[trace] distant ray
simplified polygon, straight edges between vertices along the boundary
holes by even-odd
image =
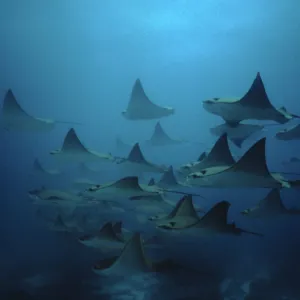
[[[240,148],[245,140],[246,140],[256,133],[260,131],[264,128],[264,126],[258,125],[245,124],[237,123],[233,124],[228,122],[226,122],[223,124],[210,129],[211,133],[217,136],[221,136],[225,134],[227,134],[228,139],[233,142],[236,146]]]
[[[9,89],[6,94],[4,100],[2,110],[2,126],[9,131],[30,131],[34,132],[36,131],[41,132],[45,132],[53,130],[55,126],[55,120],[47,120],[38,118],[31,116],[20,106],[15,97],[11,89]]]
[[[228,224],[227,217],[230,204],[228,201],[221,201],[215,205],[205,214],[200,218],[198,218],[198,221],[192,224],[177,223],[175,227],[171,222],[161,225],[162,228],[171,230],[178,229],[185,229],[192,228],[196,230],[204,231],[206,233],[216,233],[236,235],[240,235],[243,233],[251,234],[259,236],[262,236],[262,234],[246,230],[236,227],[235,223]]]
[[[120,197],[125,198],[131,199],[133,197],[141,197],[139,198],[148,197],[154,197],[160,194],[162,192],[156,188],[158,187],[153,187],[146,185],[139,184],[138,177],[134,176],[128,176],[114,182],[104,184],[100,185],[96,185],[88,188],[87,192],[97,199],[107,199]]]
[[[150,145],[155,146],[164,146],[181,144],[184,142],[180,140],[178,140],[172,139],[165,131],[162,127],[160,123],[161,122],[157,122],[155,126],[154,132],[150,140],[148,141],[147,141]]]
[[[294,127],[284,129],[276,133],[276,138],[280,140],[287,141],[296,140],[300,140],[300,124],[296,125],[292,126]]]
[[[245,187],[262,188],[273,188],[290,187],[290,184],[286,181],[281,179],[279,175],[270,173],[267,166],[265,154],[265,149],[266,139],[263,138],[257,142],[234,164],[230,167],[224,168],[219,167],[203,169],[202,171],[188,174],[187,184],[198,186],[219,188],[232,187],[240,187],[247,188]]]
[[[122,159],[119,163],[119,166],[124,170],[129,172],[142,173],[146,172],[155,173],[162,173],[165,171],[165,167],[163,166],[156,165],[147,161],[144,156],[140,148],[139,143],[136,143],[133,147],[129,154],[127,158]]]
[[[275,217],[280,215],[284,215],[291,214],[291,215],[298,214],[300,215],[300,209],[288,209],[283,205],[279,189],[272,189],[255,207],[244,210],[240,213],[251,218],[266,218]]]
[[[191,226],[191,225],[195,224],[199,221],[199,217],[195,208],[193,204],[192,195],[187,195],[180,199],[180,200],[171,212],[170,214],[165,216],[161,215],[155,216],[150,218],[151,221],[157,221],[157,227],[162,228],[170,228],[175,229],[180,228],[180,229]]]
[[[230,166],[234,164],[235,162],[230,151],[226,134],[224,134],[218,139],[213,147],[209,153],[200,161],[184,165],[180,168],[180,172],[187,175],[188,174],[194,172],[200,171],[203,169],[211,167],[220,166]]]
[[[131,239],[127,242],[122,251],[120,255],[116,256],[112,256],[111,258],[101,260],[93,266],[93,271],[99,275],[124,277],[128,278],[134,276],[140,275],[144,273],[155,272],[161,272],[174,269],[173,268],[177,266],[170,260],[165,260],[160,262],[156,262],[150,261],[150,259],[146,257],[142,243],[141,237],[139,233],[135,233]]]
[[[165,173],[164,172],[160,179],[157,183],[156,185],[159,187],[164,188],[169,188],[178,187],[182,185],[184,185],[184,183],[181,183],[176,179],[173,168],[171,165]]]
[[[2,127],[8,131],[33,132],[47,132],[52,131],[57,123],[72,124],[72,122],[68,122],[48,119],[44,119],[32,116],[25,111],[18,102],[12,90],[9,88],[5,95],[3,104],[2,109],[2,118],[1,123]],[[76,124],[74,121],[73,124]]]
[[[79,237],[78,241],[86,246],[94,248],[98,248],[103,250],[103,251],[111,249],[119,249],[124,245],[125,241],[122,236],[122,235],[115,231],[112,223],[110,222],[106,222],[102,227],[98,233],[94,234],[89,234]]]
[[[165,107],[159,106],[150,101],[145,93],[140,80],[137,79],[133,87],[128,105],[126,110],[122,114],[126,119],[131,120],[145,120],[158,119],[169,116],[174,114],[174,109],[170,107]]]
[[[99,153],[93,150],[86,148],[79,139],[74,129],[72,127],[68,132],[64,139],[62,149],[52,151],[49,153],[58,158],[68,161],[82,162],[91,161],[111,161],[112,163],[116,159],[110,154]]]

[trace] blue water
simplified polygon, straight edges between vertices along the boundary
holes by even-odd
[[[149,96],[161,105],[174,106],[176,114],[161,121],[168,134],[196,143],[164,148],[142,147],[144,154],[151,161],[177,167],[198,157],[201,152],[210,148],[216,139],[208,129],[222,123],[220,118],[210,114],[202,108],[202,101],[213,97],[242,95],[249,87],[257,72],[261,72],[269,96],[275,107],[283,106],[299,116],[300,42],[300,2],[296,0],[257,0],[247,1],[203,0],[128,1],[104,0],[76,1],[0,0],[0,94],[4,96],[6,89],[12,88],[23,108],[34,116],[84,123],[74,126],[82,141],[92,149],[122,155],[115,147],[115,137],[120,136],[128,143],[150,139],[156,121],[128,121],[120,115],[126,107],[132,86],[136,78],[140,78]],[[104,289],[108,285],[92,273],[91,268],[100,257],[98,253],[83,246],[69,236],[62,235],[47,230],[28,201],[27,190],[42,186],[67,189],[77,175],[70,166],[66,167],[66,173],[59,182],[30,176],[33,160],[37,157],[49,166],[56,166],[56,161],[48,154],[51,150],[59,148],[70,125],[60,124],[52,132],[44,134],[0,132],[1,143],[0,270],[0,299],[83,299],[116,299],[109,295],[101,296],[93,294],[94,290]],[[187,270],[166,276],[155,289],[150,289],[146,299],[193,299],[214,300],[222,299],[218,288],[225,277],[248,278],[262,270],[269,269],[270,280],[262,282],[249,299],[275,300],[284,295],[300,299],[299,281],[300,275],[300,220],[296,218],[285,218],[269,222],[246,220],[238,212],[256,203],[267,193],[263,189],[247,190],[203,190],[194,190],[206,197],[208,202],[195,198],[201,204],[208,208],[218,201],[227,200],[231,202],[230,217],[242,226],[264,232],[266,236],[262,239],[250,236],[234,237],[223,236],[204,239],[191,239],[180,245],[166,247],[164,255],[173,258],[188,268],[193,267],[197,272]],[[271,170],[299,173],[299,165],[283,166],[281,162],[299,154],[299,141],[284,142],[273,139],[274,127],[266,131],[268,164]],[[54,283],[35,291],[32,296],[22,294],[21,280],[37,274],[55,274]],[[298,190],[284,190],[281,195],[287,207],[300,206]],[[120,178],[119,170],[106,168],[97,179],[100,183]],[[234,155],[241,155],[254,143],[253,139],[246,142],[241,150],[231,146]],[[172,289],[184,285],[196,295],[192,298],[184,288],[173,295]],[[135,228],[131,219],[125,219],[125,223]]]

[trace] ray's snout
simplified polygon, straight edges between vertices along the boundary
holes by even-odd
[[[212,100],[206,100],[202,102],[204,103],[202,104],[209,105],[214,104],[214,101]]]

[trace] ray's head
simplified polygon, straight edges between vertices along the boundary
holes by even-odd
[[[194,172],[187,175],[187,181],[191,181],[196,180],[205,176],[206,171],[204,170],[205,171],[198,172]]]
[[[55,150],[50,151],[50,155],[55,155],[60,153],[62,151],[59,149]]]
[[[157,225],[157,228],[168,230],[171,230],[179,228],[177,227],[178,224],[177,223],[173,221],[168,221],[170,222],[167,222],[160,224]],[[180,228],[182,227],[178,227]]]
[[[249,216],[251,212],[251,209],[246,209],[242,211],[241,210],[241,214],[245,216]]]
[[[150,221],[155,221],[160,219],[161,217],[159,215],[155,215],[150,217],[147,219]]]
[[[182,174],[187,174],[191,172],[191,169],[193,165],[190,163],[183,165],[179,168],[178,172]]]
[[[39,189],[34,189],[27,192],[27,193],[30,199],[34,200],[38,200],[40,199],[39,195],[40,191]]]
[[[78,239],[79,242],[83,244],[89,244],[92,240],[93,242],[94,236],[92,235],[85,234],[87,235],[80,236]]]
[[[95,185],[94,185],[90,187],[85,190],[87,192],[94,192],[100,189],[101,187],[101,185],[99,184]]]
[[[127,110],[125,110],[121,112],[121,115],[126,118],[127,118],[127,112],[128,114]]]
[[[220,99],[221,98],[211,98],[213,99],[204,100],[203,103],[203,108],[207,111],[213,113],[214,113],[216,108],[216,102],[217,104]]]

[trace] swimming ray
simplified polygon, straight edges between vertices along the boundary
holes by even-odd
[[[114,229],[113,224],[110,222],[106,222],[102,227],[98,233],[94,234],[90,234],[84,235],[79,237],[78,241],[86,246],[94,248],[98,248],[103,250],[104,251],[112,249],[119,249],[125,242],[125,241],[122,235],[117,233]]]
[[[222,124],[210,129],[210,132],[214,135],[218,136],[222,136],[223,134],[227,134],[227,138],[238,147],[241,148],[243,142],[251,136],[260,131],[265,127],[261,125],[244,124],[231,122],[232,123],[226,122]]]
[[[52,151],[49,153],[55,157],[67,160],[79,162],[94,161],[115,161],[115,158],[110,154],[99,153],[85,147],[80,140],[77,135],[74,128],[71,128],[66,135],[63,142],[62,149]]]
[[[235,223],[228,224],[227,217],[230,204],[228,201],[221,201],[213,206],[203,217],[199,218],[197,223],[191,224],[178,223],[176,227],[172,226],[174,224],[164,224],[158,227],[165,229],[173,230],[176,229],[183,229],[192,228],[203,231],[209,233],[218,233],[236,235],[240,235],[244,233],[260,236],[264,236],[262,234],[250,231],[240,228],[236,227]]]
[[[222,117],[225,121],[230,122],[239,122],[245,120],[251,119],[258,120],[270,120],[274,121],[278,123],[285,123],[294,118],[295,116],[289,113],[285,110],[280,109],[276,109],[271,103],[266,92],[264,84],[261,77],[260,73],[258,72],[251,86],[244,96],[240,98],[214,98],[209,100],[203,101],[203,105],[204,109],[211,113]]]
[[[128,278],[134,276],[140,275],[144,273],[155,272],[161,272],[173,270],[179,267],[170,260],[168,259],[158,262],[152,261],[146,257],[140,234],[141,233],[135,233],[129,241],[128,240],[122,251],[119,256],[114,256],[110,258],[101,260],[101,261],[94,265],[93,270],[96,274],[107,276],[113,276],[124,277]]]
[[[195,224],[200,220],[198,214],[193,204],[193,200],[191,195],[186,195],[180,199],[172,211],[168,214],[160,214],[149,218],[150,221],[155,221],[158,228],[163,228],[170,227],[174,229],[185,227],[192,226],[190,225]],[[203,210],[200,211],[203,212]],[[199,213],[199,208],[198,211]]]
[[[290,128],[287,128],[280,131],[276,133],[276,138],[280,140],[286,141],[295,140],[300,140],[300,124],[296,125],[295,125]]]
[[[76,124],[75,122],[66,122],[48,119],[44,119],[32,116],[25,111],[17,101],[12,89],[8,89],[5,95],[2,108],[2,119],[1,121],[2,127],[8,131],[33,132],[47,132],[52,131],[57,123],[61,123]]]
[[[200,161],[198,161],[194,163],[187,164],[182,166],[179,171],[180,172],[187,175],[187,174],[203,170],[204,169],[211,167],[220,166],[230,166],[234,164],[235,162],[230,151],[228,143],[227,134],[224,134],[218,139],[211,150],[207,155],[207,156]]]
[[[87,193],[92,193],[95,198],[98,199],[98,197],[105,199],[115,198],[119,197],[131,199],[134,197],[154,197],[163,192],[155,186],[152,187],[147,185],[142,185],[140,184],[137,176],[128,176],[114,182],[98,185],[93,186],[87,189]]]
[[[42,186],[42,188],[30,190],[28,193],[29,198],[32,199],[32,204],[45,205],[58,205],[58,207],[64,207],[69,208],[73,210],[78,206],[90,206],[89,199],[88,197],[84,197],[80,195],[65,191],[56,189],[48,189]]]
[[[2,110],[2,125],[5,129],[9,131],[13,130],[20,131],[29,131],[47,132],[53,130],[55,126],[55,120],[48,120],[34,117],[28,114],[20,105],[17,101],[15,95],[10,88],[6,93],[4,99]]]
[[[300,210],[294,209],[288,209],[283,205],[279,189],[272,189],[255,207],[246,209],[241,212],[241,214],[249,217],[258,218],[262,218],[275,217],[280,215],[289,214],[300,214]]]
[[[156,185],[159,187],[163,188],[167,188],[176,187],[180,186],[180,184],[177,180],[174,174],[173,168],[171,165],[166,172],[164,172],[160,179],[157,183]]]
[[[136,143],[133,147],[129,154],[127,158],[121,159],[118,163],[120,167],[124,169],[132,172],[141,173],[147,172],[154,173],[162,173],[167,169],[163,166],[161,166],[148,162],[145,158],[140,148],[139,143]]]
[[[270,173],[267,166],[265,154],[265,150],[266,138],[262,138],[251,147],[248,150],[235,164],[230,167],[224,168],[208,168],[199,172],[189,174],[187,180],[187,184],[194,186],[221,188],[230,187],[240,187],[273,188],[290,187],[289,182],[281,178],[280,174]]]
[[[170,138],[162,127],[160,123],[161,122],[157,122],[155,126],[155,128],[151,138],[147,142],[153,146],[164,146],[171,145],[182,144],[183,142],[183,141]]]
[[[221,201],[215,205],[202,217],[200,221],[201,221],[200,227],[208,228],[218,230],[223,230],[226,225],[227,227],[227,221],[228,223],[227,217],[230,205],[230,203],[226,201]]]
[[[151,271],[153,267],[151,262],[147,260],[145,256],[144,251],[141,240],[140,234],[137,233],[127,242],[123,250],[119,256],[113,257],[109,259],[100,261],[99,263],[94,266],[93,270],[94,272],[106,275],[131,276],[136,274],[143,273]]]
[[[175,112],[174,108],[158,106],[151,101],[146,94],[141,83],[140,79],[137,79],[133,87],[128,105],[126,110],[122,112],[123,117],[129,120],[145,120],[158,119],[169,116],[174,114]]]

